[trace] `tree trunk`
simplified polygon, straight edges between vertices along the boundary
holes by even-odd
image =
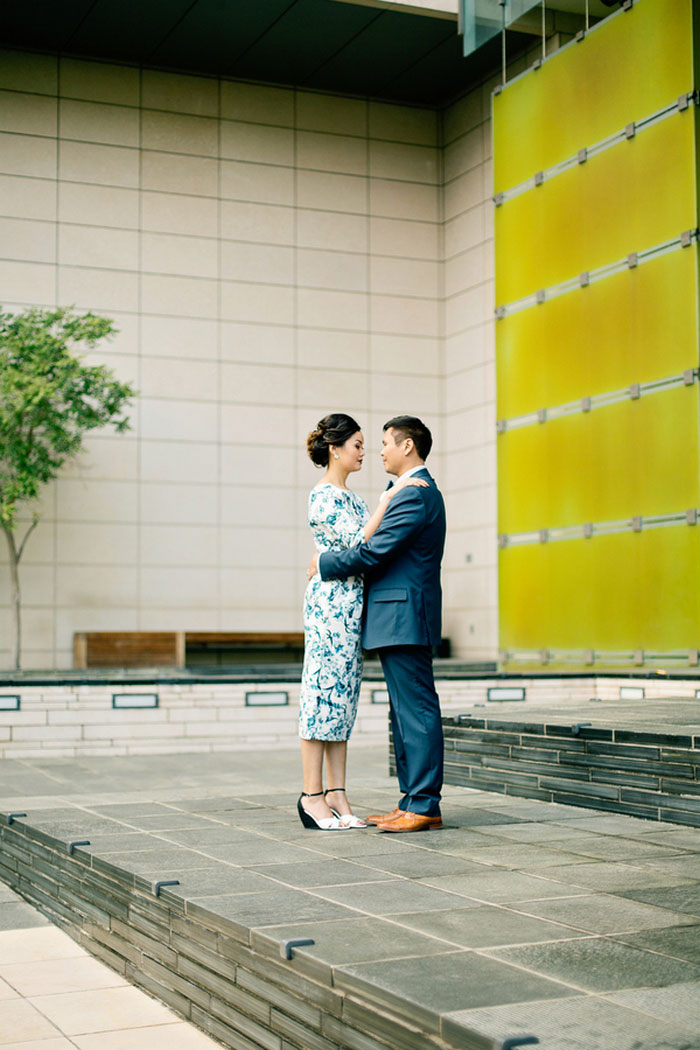
[[[21,598],[19,580],[18,567],[21,549],[18,553],[15,542],[14,533],[7,525],[2,525],[6,536],[9,550],[10,585],[11,597],[12,640],[11,650],[12,656],[12,668],[20,670],[21,636]]]

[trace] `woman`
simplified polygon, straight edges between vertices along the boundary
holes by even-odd
[[[318,574],[307,585],[304,608],[305,646],[300,702],[300,733],[304,789],[297,804],[300,820],[306,828],[317,830],[342,830],[367,827],[365,822],[354,816],[345,794],[347,744],[356,716],[362,672],[361,638],[363,578],[323,581]],[[371,517],[366,502],[347,487],[347,477],[361,469],[365,453],[363,436],[355,419],[343,413],[332,413],[323,418],[307,438],[307,452],[316,466],[327,468],[319,484],[312,489],[309,500],[309,521],[318,551],[343,550],[368,540],[378,528],[390,499],[405,485],[425,485],[424,480],[410,478],[383,492]],[[323,790],[323,765],[325,761],[328,789]]]

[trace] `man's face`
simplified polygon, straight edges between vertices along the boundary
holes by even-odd
[[[394,429],[390,427],[383,435],[381,456],[385,471],[390,474],[398,476],[405,463],[405,458],[403,450],[404,442],[397,444],[395,438]]]

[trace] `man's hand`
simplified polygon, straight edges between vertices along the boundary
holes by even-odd
[[[315,553],[312,558],[307,569],[307,579],[310,580],[318,573],[318,553]]]

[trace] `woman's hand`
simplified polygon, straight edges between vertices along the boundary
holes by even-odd
[[[410,476],[404,479],[399,478],[392,487],[386,490],[383,494],[389,500],[401,490],[406,487],[429,487],[429,483],[425,480],[414,476]]]
[[[310,580],[317,574],[318,570],[318,553],[315,553],[311,560],[307,569],[306,575],[308,580]]]

